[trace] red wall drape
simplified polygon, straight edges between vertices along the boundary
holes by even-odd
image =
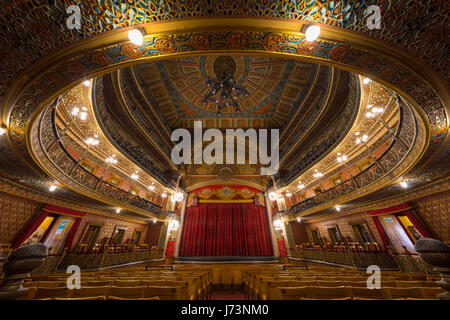
[[[201,203],[201,204],[187,208],[185,218],[180,252],[180,256],[273,256],[273,251],[265,207],[257,206],[252,203]]]
[[[81,222],[81,218],[79,217],[77,217],[73,223],[69,232],[66,240],[65,247],[67,247],[68,250],[67,251],[68,253],[71,252],[73,241],[76,233],[79,227]]]
[[[12,244],[11,248],[14,249],[18,248],[21,244],[33,234],[42,223],[49,214],[48,212],[42,211],[41,212],[39,216],[34,222],[32,226],[23,234]]]
[[[372,216],[374,222],[376,226],[382,240],[385,250],[385,251],[389,251],[388,250],[387,246],[389,245],[388,243],[387,236],[384,230],[380,221],[379,220],[378,216]]]

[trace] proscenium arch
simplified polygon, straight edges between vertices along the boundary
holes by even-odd
[[[16,80],[6,95],[2,116],[2,121],[8,124],[9,142],[29,160],[29,156],[25,143],[29,147],[29,127],[47,104],[60,94],[86,79],[101,75],[130,65],[184,56],[225,54],[234,55],[255,55],[299,60],[332,66],[363,75],[379,82],[394,90],[413,106],[427,126],[426,141],[432,142],[421,162],[428,160],[448,142],[448,122],[449,94],[444,82],[424,63],[402,50],[382,42],[373,40],[355,33],[321,24],[322,31],[318,42],[308,43],[300,31],[305,22],[294,22],[281,19],[247,18],[204,18],[190,19],[188,25],[183,21],[145,24],[106,32],[61,49],[55,53],[42,59]],[[126,33],[133,28],[146,29],[145,44],[140,47],[130,44]],[[441,123],[432,123],[436,119],[427,116],[433,109],[441,111]],[[204,41],[212,36],[222,41],[228,46],[214,47],[214,43]],[[426,94],[428,100],[416,101]],[[437,134],[444,137],[433,142]],[[14,164],[14,159],[9,159],[10,164]],[[273,19],[276,23],[267,23]]]

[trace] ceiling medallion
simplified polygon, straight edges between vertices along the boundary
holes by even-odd
[[[213,68],[216,75],[216,80],[209,77],[206,84],[208,91],[203,100],[203,104],[206,105],[210,101],[217,105],[217,113],[221,115],[221,110],[226,107],[234,107],[236,112],[240,111],[237,99],[242,96],[248,97],[249,93],[245,87],[240,87],[237,83],[234,77],[234,73],[236,72],[236,63],[232,57],[228,56],[219,56],[214,62]]]

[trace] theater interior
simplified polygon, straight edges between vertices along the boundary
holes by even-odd
[[[1,75],[0,100],[0,300],[448,300],[450,287],[449,92],[449,1],[376,1],[348,1],[172,0],[18,1],[1,2],[0,11]],[[189,147],[179,151],[181,140]]]

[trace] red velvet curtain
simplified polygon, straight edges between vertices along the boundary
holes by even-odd
[[[34,221],[33,225],[12,244],[11,248],[14,249],[18,248],[21,244],[33,234],[42,223],[49,214],[48,212],[42,211],[41,212],[38,218]]]
[[[273,251],[265,207],[257,206],[252,203],[201,203],[201,204],[187,208],[184,225],[180,252],[180,256],[273,256]]]
[[[383,228],[381,223],[378,218],[378,216],[372,216],[374,222],[376,226],[382,240],[385,250],[388,251],[387,247],[388,245],[387,235],[386,234]]]

